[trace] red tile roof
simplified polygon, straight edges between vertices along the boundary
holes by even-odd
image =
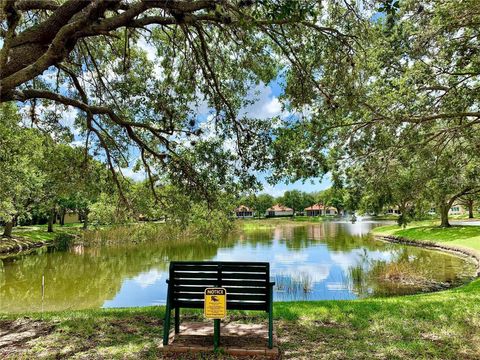
[[[310,210],[321,210],[325,209],[325,206],[323,204],[319,203],[318,203],[316,204],[315,204],[311,206],[304,209],[305,211]]]
[[[241,212],[250,211],[250,212],[254,210],[244,205],[240,205],[239,207],[235,209],[235,212]]]
[[[274,205],[268,209],[266,210],[269,211],[276,211],[274,212],[281,211],[292,211],[294,210],[290,208],[280,204],[276,204]]]

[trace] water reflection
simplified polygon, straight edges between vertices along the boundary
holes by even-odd
[[[39,249],[34,254],[0,260],[0,311],[7,312],[134,306],[144,306],[165,303],[167,270],[168,263],[173,260],[268,261],[271,265],[272,280],[276,282],[274,297],[276,301],[335,299],[352,299],[369,296],[384,296],[417,292],[433,282],[452,282],[461,281],[474,269],[471,265],[454,256],[415,248],[383,243],[372,239],[368,233],[375,223],[358,221],[353,224],[349,222],[329,222],[301,225],[279,225],[271,229],[256,229],[233,234],[219,242],[208,241],[192,242],[187,239],[175,242],[149,241],[138,244],[94,247],[73,246],[65,250]],[[41,275],[45,274],[45,295],[42,303]],[[420,280],[420,285],[411,283],[411,279]]]

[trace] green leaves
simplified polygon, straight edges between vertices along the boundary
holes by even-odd
[[[0,218],[4,221],[10,221],[14,218],[29,217],[28,211],[31,206],[41,200],[41,188],[45,179],[40,170],[40,162],[43,155],[42,140],[42,136],[36,130],[24,128],[18,125],[19,117],[16,106],[11,103],[7,104],[2,104],[0,108],[0,117],[2,120],[2,126],[0,126],[0,157],[1,161],[0,172]]]

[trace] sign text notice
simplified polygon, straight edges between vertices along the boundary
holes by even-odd
[[[206,288],[204,294],[204,314],[206,318],[215,319],[222,319],[226,317],[226,296],[227,296],[225,288]]]

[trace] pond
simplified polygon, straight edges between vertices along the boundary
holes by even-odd
[[[0,312],[13,312],[160,305],[165,304],[167,271],[170,260],[267,261],[271,263],[271,277],[276,283],[274,294],[274,301],[311,300],[334,300],[409,294],[456,285],[467,281],[473,273],[473,265],[459,257],[439,252],[387,243],[375,240],[368,234],[372,228],[382,224],[366,221],[354,223],[330,221],[304,224],[288,222],[265,228],[252,228],[235,233],[221,241],[187,241],[166,242],[162,239],[117,245],[84,247],[76,245],[63,250],[42,248],[34,253],[0,260]],[[44,278],[44,287],[42,293],[42,274]]]

